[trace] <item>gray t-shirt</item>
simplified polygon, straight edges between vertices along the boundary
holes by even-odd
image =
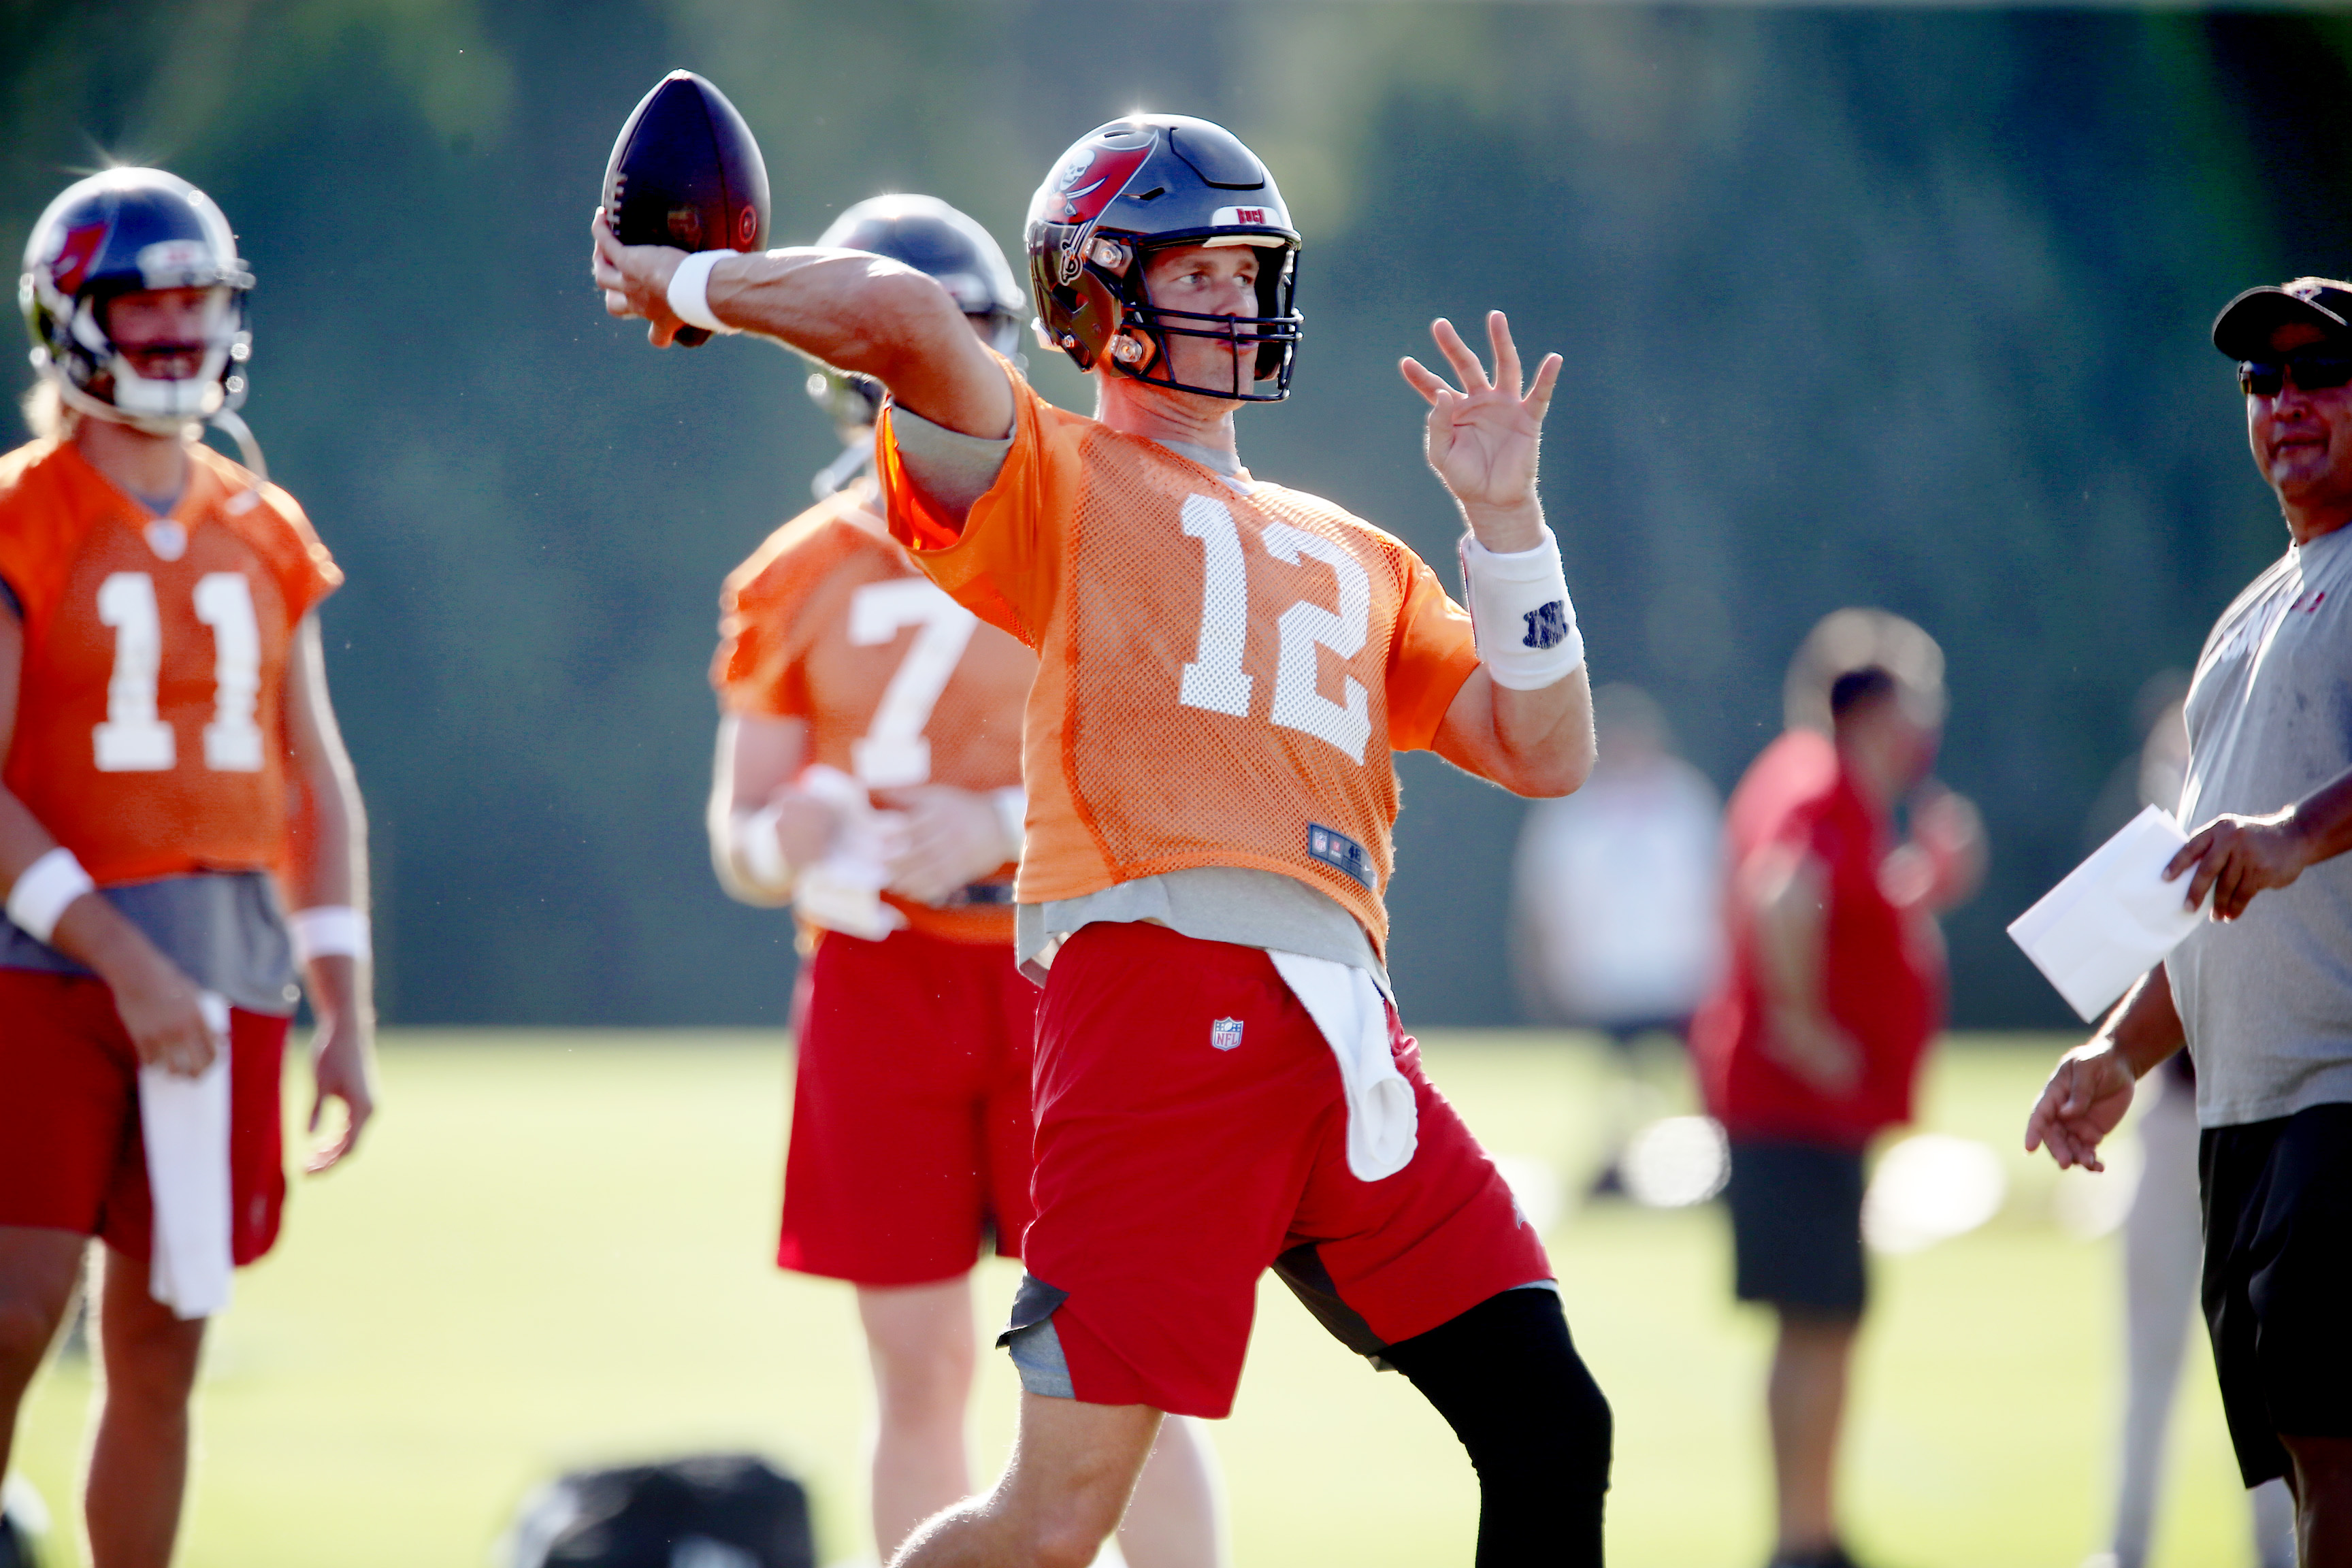
[[[1369,971],[1391,999],[1394,990],[1367,933],[1347,909],[1327,894],[1291,877],[1254,868],[1203,866],[1131,880],[1076,899],[1016,906],[1016,961],[1039,981],[1059,939],[1094,921],[1156,921],[1193,938],[1298,953]],[[991,440],[950,431],[899,407],[891,414],[898,448],[909,475],[934,499],[966,510],[990,489],[1011,450],[1011,437]],[[1238,477],[1240,468],[1230,454],[1186,442],[1167,442],[1169,448],[1228,478]]]
[[[289,1016],[299,1000],[289,939],[273,882],[264,872],[195,874],[104,889],[101,893],[168,958],[201,987],[217,993],[241,1010],[272,1016]],[[0,968],[87,975],[90,971],[0,917]]]
[[[2284,807],[2352,767],[2352,530],[2339,530],[2289,552],[2248,587],[2221,618],[2201,654],[2186,706],[2190,756],[2179,816],[2190,831],[2221,814],[2263,815]],[[2261,891],[2235,922],[2203,922],[2168,959],[2168,976],[2197,1068],[2199,1121],[2210,1128],[2288,1116],[2315,1104],[2352,1101],[2352,855],[2311,867],[2291,887]]]

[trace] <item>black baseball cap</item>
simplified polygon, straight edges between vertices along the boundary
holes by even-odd
[[[2307,276],[2284,285],[2252,288],[2232,299],[2215,320],[2210,332],[2217,350],[2233,361],[2260,360],[2273,357],[2273,333],[2284,324],[2302,323],[2318,328],[2332,347],[2352,348],[2352,283]]]

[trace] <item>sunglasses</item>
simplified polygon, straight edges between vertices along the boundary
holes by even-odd
[[[2243,394],[2273,398],[2282,391],[2287,373],[2291,368],[2295,386],[2305,393],[2339,388],[2352,383],[2352,358],[2297,358],[2278,362],[2243,361],[2238,366],[2238,380]]]

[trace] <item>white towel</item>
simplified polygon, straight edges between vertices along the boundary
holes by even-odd
[[[1333,1052],[1341,1075],[1348,1112],[1347,1158],[1351,1173],[1368,1183],[1396,1173],[1412,1161],[1417,1146],[1417,1110],[1412,1088],[1396,1068],[1391,1052],[1387,1000],[1372,976],[1364,970],[1328,960],[1270,950],[1268,954],[1284,980],[1315,1021]]]
[[[891,879],[888,864],[904,845],[906,817],[903,813],[876,809],[866,787],[848,774],[824,764],[813,764],[799,775],[798,786],[834,807],[841,820],[834,848],[823,860],[803,871],[794,888],[795,911],[814,925],[871,941],[880,941],[907,923],[904,915],[879,896]]]
[[[184,1320],[205,1318],[223,1310],[229,1303],[233,1271],[230,1161],[229,1008],[224,997],[206,992],[201,999],[205,1022],[215,1037],[216,1052],[211,1066],[193,1079],[151,1065],[141,1068],[139,1085],[142,1132],[153,1213],[151,1294]]]
[[[2167,883],[2162,869],[2188,838],[2168,813],[2150,805],[2007,928],[2013,940],[2086,1022],[2095,1022],[2105,1009],[2194,930],[2202,912],[2184,907],[2189,877]]]

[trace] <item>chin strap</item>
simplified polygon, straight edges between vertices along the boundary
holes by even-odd
[[[211,415],[206,422],[230,437],[238,447],[244,466],[255,475],[256,482],[252,488],[257,491],[268,482],[266,461],[257,440],[247,425],[235,410],[225,407]]]

